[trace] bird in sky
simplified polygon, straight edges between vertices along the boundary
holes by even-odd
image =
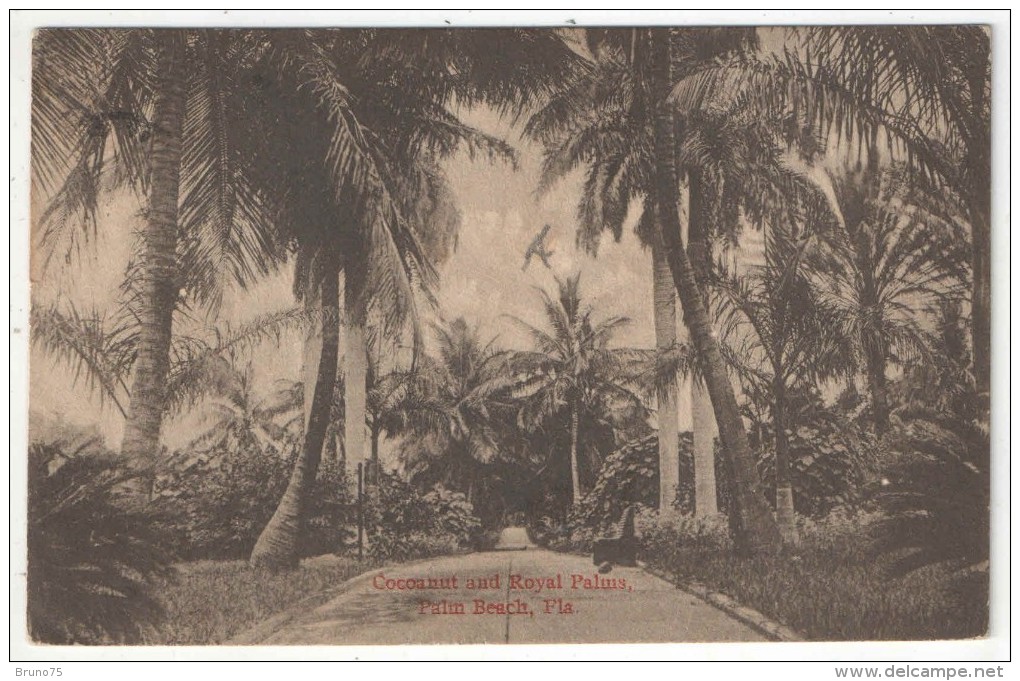
[[[551,269],[549,258],[555,253],[551,250],[549,250],[545,242],[547,236],[551,228],[550,224],[545,224],[542,229],[536,236],[525,251],[524,260],[522,271],[526,270],[533,255],[537,255],[542,261],[546,268]]]

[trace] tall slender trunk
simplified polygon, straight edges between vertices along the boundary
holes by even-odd
[[[572,491],[572,498],[574,506],[581,502],[581,494],[579,470],[578,451],[579,421],[579,410],[576,401],[571,407],[570,444],[570,464]]]
[[[884,348],[867,348],[866,366],[870,393],[872,404],[872,418],[876,437],[882,437],[888,429],[889,414],[888,393],[886,371],[886,354]]]
[[[702,517],[716,515],[718,511],[715,452],[715,421],[713,417],[711,400],[701,381],[691,380],[691,392],[694,472],[695,486],[695,516]]]
[[[344,345],[345,401],[344,444],[346,463],[350,471],[354,471],[359,463],[365,463],[368,458],[367,451],[366,398],[368,362],[365,327],[365,315],[360,313],[363,282],[346,274],[344,295],[345,305]]]
[[[669,390],[658,395],[658,419],[659,488],[659,510],[669,509],[676,497],[676,489],[679,484],[679,433],[676,380],[673,379]],[[657,351],[667,351],[675,346],[677,325],[676,312],[676,291],[662,244],[652,242],[654,319]]]
[[[253,566],[274,569],[291,569],[297,567],[299,560],[299,540],[303,527],[309,495],[317,474],[330,417],[330,408],[336,380],[339,349],[339,319],[324,313],[322,327],[322,345],[312,402],[311,413],[302,448],[283,496],[274,514],[262,532],[253,550],[250,561]],[[321,284],[321,300],[324,309],[337,309],[339,305],[339,269],[334,265],[326,274]]]
[[[698,380],[691,379],[691,394],[695,495],[695,515],[704,517],[718,513],[714,446],[715,426],[710,399],[704,387]],[[695,278],[703,292],[709,277],[712,265],[708,225],[707,204],[705,194],[708,189],[698,169],[689,169],[688,174],[688,255],[695,273]]]
[[[766,503],[742,420],[717,339],[711,325],[702,295],[682,241],[678,206],[678,187],[674,161],[675,153],[674,118],[667,102],[671,84],[671,50],[668,29],[650,29],[652,38],[651,66],[653,91],[658,104],[654,122],[656,167],[655,190],[659,216],[657,221],[684,313],[684,320],[698,356],[712,402],[725,454],[730,460],[734,477],[734,497],[730,520],[735,547],[739,553],[749,554],[777,547],[779,538],[776,524]]]
[[[132,464],[144,469],[141,486],[130,489],[146,498],[150,495],[154,478],[153,468],[159,453],[161,429],[166,398],[165,387],[169,370],[173,315],[178,295],[177,266],[178,211],[183,128],[186,104],[185,63],[185,37],[182,31],[170,31],[163,35],[160,46],[150,149],[151,187],[146,222],[140,233],[137,254],[140,274],[139,289],[139,332],[130,403],[121,449],[122,453]]]
[[[381,434],[380,428],[373,423],[371,431],[371,453],[370,464],[368,468],[369,474],[367,478],[368,485],[377,485],[381,474],[381,467],[379,457],[379,449]]]
[[[789,441],[787,433],[787,398],[786,387],[779,371],[773,382],[773,422],[775,445],[776,517],[782,539],[786,544],[796,544],[798,540],[793,494]]]

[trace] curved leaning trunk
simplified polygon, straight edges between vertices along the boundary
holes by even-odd
[[[312,319],[307,329],[303,343],[303,349],[301,375],[302,379],[304,424],[306,431],[311,417],[315,386],[317,381],[318,369],[322,348],[322,327],[323,321],[320,314],[317,314],[320,304],[317,291],[313,294],[306,294],[304,300],[305,310]]]
[[[139,236],[137,255],[140,274],[139,289],[139,332],[130,403],[121,448],[122,455],[144,471],[141,488],[129,485],[129,490],[147,498],[151,493],[154,476],[153,468],[159,453],[161,428],[166,397],[165,388],[169,370],[173,315],[178,296],[177,265],[178,210],[183,127],[186,101],[184,70],[185,46],[180,31],[166,33],[160,50],[150,147],[151,185],[147,218]]]
[[[659,103],[654,121],[656,169],[655,188],[659,215],[657,222],[684,313],[684,320],[699,359],[716,418],[725,455],[729,460],[733,474],[734,498],[729,520],[736,550],[745,555],[778,547],[779,536],[775,521],[767,505],[735,397],[717,339],[712,329],[703,297],[688,256],[683,246],[678,208],[678,187],[675,166],[674,117],[667,103],[671,82],[671,55],[669,29],[650,29],[652,37],[652,58],[653,90]]]
[[[676,497],[676,490],[679,483],[679,430],[677,406],[677,387],[674,379],[670,390],[657,396],[659,475],[659,510],[669,509]],[[664,353],[676,344],[676,292],[668,262],[661,244],[652,243],[654,320],[657,350]]]
[[[331,405],[336,379],[339,349],[339,323],[336,315],[339,305],[338,269],[334,268],[326,274],[321,286],[321,300],[324,311],[322,326],[322,343],[310,415],[303,445],[283,496],[274,514],[257,541],[250,558],[252,566],[273,569],[291,569],[297,567],[300,558],[298,546],[309,495],[317,474],[330,417]]]
[[[579,430],[579,417],[577,404],[573,404],[571,408],[570,445],[570,465],[572,489],[572,500],[574,505],[580,504],[581,496],[579,473],[578,448]]]

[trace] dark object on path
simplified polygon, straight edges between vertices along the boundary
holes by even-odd
[[[605,574],[611,572],[613,568],[612,563],[607,561],[602,563],[598,565],[598,574]]]
[[[625,509],[620,521],[613,528],[609,536],[597,539],[593,545],[593,561],[596,566],[607,562],[611,564],[623,566],[636,566],[637,543],[635,535],[635,525],[634,521],[635,507],[631,505]]]

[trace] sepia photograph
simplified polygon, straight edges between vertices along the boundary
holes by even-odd
[[[1008,230],[1008,215],[992,211],[993,26],[980,23],[742,25],[734,12],[730,24],[380,25],[40,25],[30,32],[30,82],[23,83],[30,151],[24,223],[27,329],[11,331],[26,346],[26,393],[11,402],[27,421],[26,447],[12,448],[12,504],[22,503],[23,568],[11,577],[24,607],[11,607],[26,649],[197,646],[314,646],[955,641],[987,638],[992,607],[1008,607],[1008,591],[994,596],[992,416],[1009,418],[993,408],[993,374],[1009,367],[993,357],[993,303],[993,231]]]

